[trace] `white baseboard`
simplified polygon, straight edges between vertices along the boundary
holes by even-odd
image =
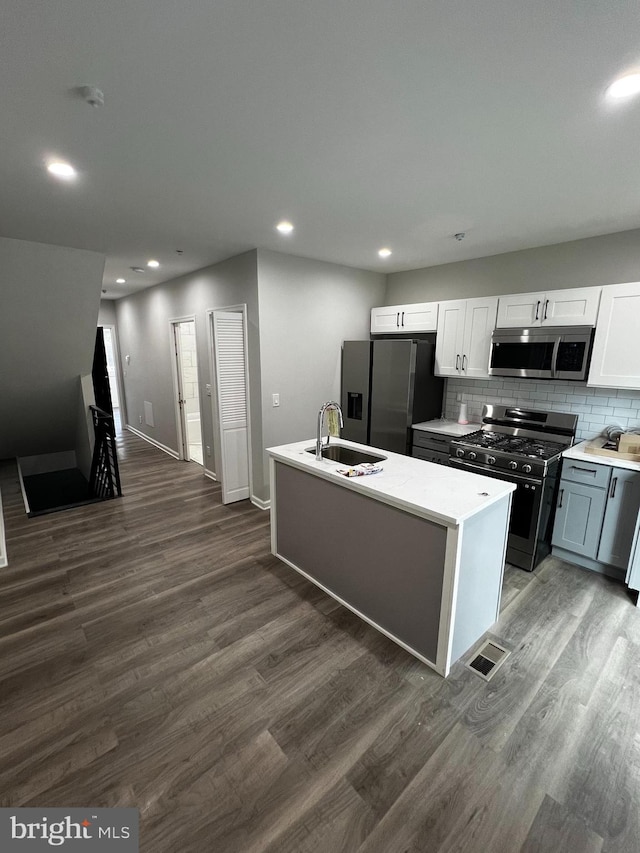
[[[217,477],[215,473],[206,468],[204,468],[204,476],[212,480],[218,482]]]
[[[22,497],[25,509],[28,516],[31,512],[29,503],[24,484],[23,476],[21,467],[20,463],[18,459],[16,459],[17,468]]]
[[[8,564],[8,560],[6,546],[4,522],[2,505],[1,494],[0,495],[0,568],[5,568]]]
[[[126,429],[146,441],[169,455],[173,458],[177,460],[179,459],[179,454],[175,451],[152,438],[128,424],[127,423]]]
[[[251,503],[257,507],[262,510],[270,510],[270,500],[265,501],[260,499],[253,495],[251,495],[250,498]]]

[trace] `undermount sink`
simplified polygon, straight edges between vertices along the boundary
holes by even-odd
[[[371,463],[384,461],[387,457],[365,452],[361,450],[335,444],[322,447],[322,454],[323,458],[340,463],[345,465],[352,466],[362,463]],[[316,454],[316,447],[307,448],[306,452]]]

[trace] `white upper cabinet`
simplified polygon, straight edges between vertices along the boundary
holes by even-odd
[[[497,328],[520,328],[536,326],[595,326],[600,297],[601,287],[586,287],[544,292],[508,295],[499,297],[497,324]]]
[[[640,314],[640,282],[603,286],[587,385],[614,388],[625,388],[640,389],[640,325],[638,321]]]
[[[490,350],[491,334],[495,326],[498,303],[498,297],[454,300],[440,303],[436,341],[435,374],[441,376],[456,376],[470,378],[487,378]]]
[[[390,333],[421,332],[435,332],[437,328],[438,314],[438,302],[418,303],[372,308],[371,313],[371,334]]]

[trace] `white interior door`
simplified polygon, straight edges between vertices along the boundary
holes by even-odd
[[[213,315],[213,332],[218,413],[221,448],[221,470],[222,502],[226,504],[248,498],[250,494],[249,469],[248,404],[245,332],[244,314],[242,310],[214,310]]]
[[[172,320],[173,338],[173,348],[175,356],[174,384],[176,395],[176,415],[180,458],[204,465],[201,421],[196,331],[195,319]]]

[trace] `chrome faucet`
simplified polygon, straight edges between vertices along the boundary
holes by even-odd
[[[318,414],[317,425],[316,456],[315,457],[317,461],[322,461],[322,429],[325,412],[329,410],[335,410],[338,412],[340,428],[343,428],[343,414],[340,406],[337,402],[329,401],[323,404],[320,409]],[[330,438],[330,434],[328,434],[326,445],[328,446]]]

